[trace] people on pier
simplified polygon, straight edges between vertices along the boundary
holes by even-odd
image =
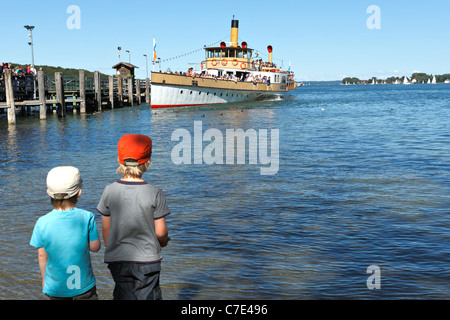
[[[29,65],[26,66],[26,67],[18,65],[14,67],[13,68],[12,63],[8,63],[4,62],[0,64],[0,75],[2,75],[6,69],[11,69],[13,75],[21,77],[29,75],[36,75],[36,70],[33,66]]]

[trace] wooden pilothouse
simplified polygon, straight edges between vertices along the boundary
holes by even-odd
[[[232,20],[230,43],[221,42],[219,47],[205,47],[205,60],[201,62],[201,71],[195,72],[190,68],[186,74],[151,72],[151,108],[175,107],[205,105],[260,100],[283,96],[287,92],[296,88],[296,83],[294,79],[294,73],[290,71],[284,71],[272,62],[272,46],[267,46],[269,60],[265,62],[261,59],[253,59],[253,49],[248,48],[246,41],[238,45],[238,20]]]

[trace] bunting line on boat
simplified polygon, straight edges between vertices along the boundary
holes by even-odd
[[[165,62],[173,60],[187,56],[194,53],[202,51],[206,47],[210,47],[221,42],[222,41],[226,39],[228,39],[229,36],[227,36],[215,42],[195,50],[182,54],[169,58],[167,58],[160,61]]]

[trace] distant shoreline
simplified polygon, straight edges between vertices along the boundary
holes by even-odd
[[[343,82],[340,80],[333,80],[329,81],[297,81],[298,86],[299,85],[302,84],[306,86],[309,85],[313,86],[316,85],[339,85]]]
[[[376,77],[372,77],[366,80],[361,80],[356,77],[346,77],[340,82],[345,85],[354,85],[377,84],[411,84],[420,83],[424,84],[431,83],[450,83],[450,73],[438,75],[428,74],[420,72],[416,72],[409,76],[392,76],[385,79],[379,79]]]
[[[450,83],[450,74],[436,75],[430,75],[423,73],[415,73],[409,77],[405,76],[395,77],[393,76],[386,79],[378,79],[375,77],[365,80],[361,80],[355,77],[347,77],[342,80],[315,81],[310,81],[300,80],[296,81],[298,86],[330,85],[360,85],[383,84],[406,84],[418,84],[441,83]],[[432,82],[434,78],[436,82]]]

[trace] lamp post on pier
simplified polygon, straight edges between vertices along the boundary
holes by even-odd
[[[27,37],[30,37],[30,41],[29,44],[31,47],[32,63],[31,65],[33,70],[35,70],[34,61],[34,51],[33,44],[34,46],[32,32],[35,27],[33,26],[25,25],[24,28],[31,32],[30,33]],[[36,89],[35,74],[33,74],[33,81],[34,85],[33,92],[34,90],[33,98],[36,99]]]
[[[146,62],[146,76],[147,74],[146,78],[148,78],[148,59],[146,54],[143,54],[144,58],[145,56]]]

